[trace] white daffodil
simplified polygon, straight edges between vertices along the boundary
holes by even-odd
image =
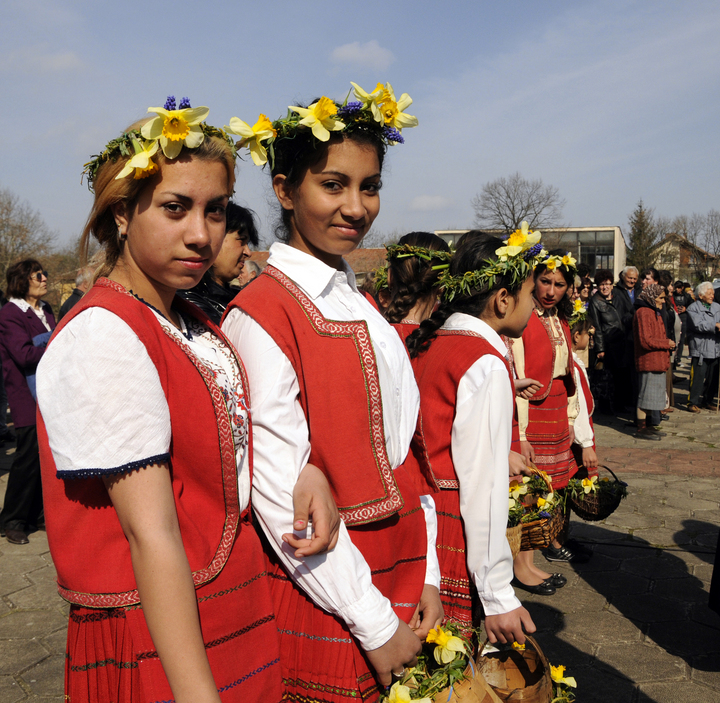
[[[126,164],[116,177],[116,180],[124,178],[134,172],[134,179],[140,179],[145,178],[153,174],[158,170],[158,165],[150,158],[158,151],[158,140],[140,142],[133,138],[132,142],[135,154]]]
[[[294,106],[289,106],[289,109],[294,111],[302,117],[299,124],[310,127],[315,137],[320,141],[325,142],[329,140],[331,131],[337,131],[345,128],[345,124],[334,116],[337,114],[337,107],[333,101],[328,98],[323,96],[315,103],[306,108]]]
[[[261,166],[267,162],[267,152],[265,147],[262,142],[275,137],[277,133],[269,119],[264,114],[260,114],[256,123],[252,126],[236,117],[231,118],[230,125],[225,127],[225,131],[241,137],[240,147],[248,147],[252,160],[256,165]]]
[[[179,155],[183,146],[193,149],[198,147],[204,141],[204,134],[200,125],[207,117],[210,109],[206,107],[188,108],[170,110],[160,107],[150,107],[147,112],[154,112],[157,116],[141,127],[141,135],[146,139],[158,140],[166,158],[173,159]]]

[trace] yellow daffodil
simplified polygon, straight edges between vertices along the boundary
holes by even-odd
[[[564,256],[563,256],[561,260],[563,265],[564,265],[568,268],[575,267],[576,265],[576,259],[572,257],[572,256],[569,252]]]
[[[542,497],[538,497],[537,502],[537,507],[541,509],[545,507],[547,505],[548,501]]]
[[[433,654],[438,664],[446,664],[454,660],[457,652],[465,653],[465,646],[463,642],[459,637],[452,635],[451,631],[439,627],[436,629],[431,629],[428,634],[426,640],[429,643],[434,643],[437,645],[434,650]]]
[[[200,125],[207,117],[210,109],[206,107],[188,108],[170,110],[160,107],[150,107],[147,112],[154,112],[157,116],[145,124],[141,129],[142,136],[146,139],[153,140],[158,139],[163,152],[168,159],[175,159],[180,153],[184,145],[190,149],[196,148],[204,141],[204,134]]]
[[[410,688],[399,683],[401,682],[396,682],[391,688],[386,699],[390,703],[432,703],[431,699],[427,698],[417,699],[411,699],[410,694]]]
[[[403,128],[411,128],[418,125],[418,121],[416,117],[405,113],[404,110],[411,105],[413,101],[407,93],[403,93],[397,101],[396,101],[394,92],[390,83],[386,83],[384,87],[379,83],[375,90],[383,89],[379,104],[379,108],[383,118],[383,125],[394,128],[401,132]]]
[[[576,680],[572,677],[564,677],[564,673],[566,668],[564,665],[554,666],[551,665],[551,676],[552,680],[556,683],[561,683],[574,688],[577,686]]]
[[[140,142],[133,138],[132,142],[135,153],[116,177],[116,180],[124,178],[133,173],[135,179],[140,179],[145,178],[158,171],[158,167],[151,157],[158,151],[158,140]]]
[[[530,479],[527,477],[523,477],[522,481],[513,480],[509,485],[509,491],[511,497],[518,501],[520,495],[526,495],[528,489],[526,484]]]
[[[559,261],[558,257],[550,257],[544,262],[548,271],[554,271],[558,265],[558,261]]]
[[[256,123],[252,126],[236,117],[232,117],[229,126],[225,126],[225,131],[232,134],[242,137],[240,144],[241,147],[248,147],[253,161],[256,165],[261,166],[267,162],[267,153],[266,149],[261,142],[275,137],[277,133],[269,119],[264,114],[260,114]]]
[[[509,497],[509,510],[511,510],[516,507],[517,501],[511,497]]]
[[[351,82],[356,98],[363,103],[363,107],[370,109],[375,120],[381,124],[385,123],[380,107],[384,90],[384,86],[379,82],[374,93],[368,93],[355,83]]]
[[[582,487],[585,494],[589,494],[592,490],[593,493],[597,491],[597,478],[598,477],[594,476],[590,478],[586,478],[582,479]]]
[[[526,647],[524,644],[520,644],[517,642],[513,642],[512,644],[512,648],[519,651],[524,651]]]
[[[323,96],[315,103],[306,108],[294,106],[289,106],[290,109],[298,113],[303,119],[300,120],[299,124],[310,127],[315,137],[320,141],[325,142],[329,140],[331,131],[341,130],[345,128],[345,124],[334,116],[337,114],[337,107],[333,101],[328,98]]]
[[[583,302],[581,298],[579,298],[574,301],[574,308],[573,313],[576,314],[586,309],[585,303]]]
[[[505,242],[505,246],[496,250],[495,254],[503,260],[510,256],[515,256],[539,243],[541,236],[540,231],[530,231],[527,221],[523,221],[520,228],[514,231]]]

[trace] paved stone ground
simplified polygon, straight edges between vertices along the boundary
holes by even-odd
[[[633,439],[629,415],[595,417],[600,459],[629,483],[629,496],[611,517],[597,524],[573,520],[573,535],[594,548],[593,558],[587,565],[551,567],[567,575],[568,585],[551,598],[519,594],[538,625],[538,640],[553,664],[564,664],[578,682],[577,703],[720,703],[720,617],[706,607],[720,521],[720,483],[715,479],[720,469],[720,414],[706,412],[695,416],[677,407],[663,427],[668,434],[660,443]],[[63,660],[67,607],[54,590],[54,572],[44,531],[32,534],[28,546],[14,546],[0,539],[0,702],[31,701],[62,701]],[[683,403],[687,394],[686,373],[681,372],[676,389],[676,404]],[[12,457],[7,446],[0,450],[0,472],[7,469]],[[0,477],[0,498],[4,493],[7,475]],[[540,555],[537,564],[550,567]]]

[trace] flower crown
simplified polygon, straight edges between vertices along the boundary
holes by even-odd
[[[576,324],[585,320],[588,313],[588,305],[581,300],[583,299],[577,298],[573,304],[573,311],[569,319],[568,323],[571,328]]]
[[[404,92],[397,101],[391,83],[377,84],[375,91],[368,93],[355,83],[351,83],[356,100],[339,104],[324,96],[307,107],[289,106],[286,117],[271,122],[265,114],[260,114],[256,123],[252,126],[236,117],[232,118],[224,131],[242,138],[236,145],[241,148],[247,147],[254,163],[261,166],[270,161],[274,166],[274,144],[281,139],[293,139],[299,131],[310,130],[314,138],[321,142],[328,142],[331,132],[338,131],[349,133],[356,129],[372,129],[378,131],[384,143],[388,145],[403,143],[402,129],[418,126],[417,118],[404,112],[412,103],[410,96]]]
[[[388,281],[388,265],[383,265],[383,266],[376,268],[373,272],[375,276],[375,289],[378,294],[382,290],[388,289],[389,286]]]
[[[547,254],[540,242],[541,232],[529,230],[528,223],[524,221],[519,229],[512,233],[504,242],[504,246],[499,248],[495,252],[497,260],[488,259],[477,269],[458,275],[453,275],[447,270],[440,275],[439,283],[443,290],[443,296],[446,302],[451,302],[456,295],[470,295],[474,288],[491,288],[498,277],[510,277],[513,285],[523,282],[532,272],[534,267],[543,256]]]
[[[440,270],[447,269],[452,256],[452,252],[439,250],[434,250],[424,247],[406,244],[398,244],[394,245],[386,245],[388,261],[394,258],[402,258],[417,257],[429,262],[435,259],[446,263],[433,266],[431,270]]]
[[[156,113],[155,117],[143,125],[140,129],[132,130],[109,142],[101,154],[93,156],[92,160],[84,165],[83,175],[87,177],[88,186],[91,191],[99,168],[108,161],[115,161],[121,157],[131,157],[115,179],[122,179],[132,174],[135,179],[147,178],[159,170],[152,158],[160,148],[167,159],[176,159],[180,154],[184,146],[191,150],[201,145],[206,137],[216,136],[225,139],[231,148],[234,157],[236,153],[235,143],[222,131],[203,122],[209,114],[209,108],[205,107],[192,108],[187,97],[182,98],[178,108],[174,96],[168,96],[164,107],[149,107],[147,112]]]
[[[574,276],[576,275],[577,271],[576,267],[577,261],[568,251],[564,256],[554,255],[544,252],[544,258],[538,261],[538,265],[545,265],[548,271],[553,271],[559,268],[565,268],[567,272]]]

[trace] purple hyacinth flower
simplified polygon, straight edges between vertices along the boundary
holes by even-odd
[[[538,515],[542,518],[549,518],[552,516],[546,511],[541,511]]]
[[[383,133],[386,139],[390,142],[394,142],[402,144],[404,143],[404,139],[401,134],[396,128],[392,127],[385,127]]]
[[[171,96],[168,96],[165,104],[164,107],[165,110],[176,110],[176,103],[175,96],[169,95]]]
[[[188,97],[183,97],[180,102],[179,109],[183,109],[190,108],[191,106],[190,102]]]
[[[523,254],[523,259],[527,261],[528,260],[538,255],[542,250],[542,244],[537,243]]]
[[[338,109],[337,113],[339,117],[346,117],[350,116],[355,115],[360,112],[363,106],[363,103],[359,101],[353,101],[348,103],[344,106]]]

